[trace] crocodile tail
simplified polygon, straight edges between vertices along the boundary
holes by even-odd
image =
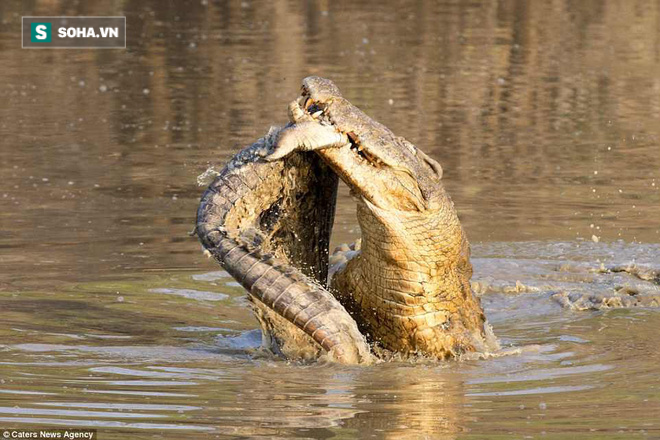
[[[212,254],[233,277],[255,298],[308,335],[340,363],[354,364],[365,362],[369,357],[369,350],[353,319],[329,292],[296,269],[280,263],[275,259],[263,256],[258,249],[250,251],[246,246],[228,237],[224,237],[216,231],[207,236],[210,240],[218,243],[210,249]]]
[[[238,163],[234,159],[219,175],[202,197],[197,218],[197,233],[203,245],[214,257],[254,298],[308,336],[335,360],[340,363],[353,364],[367,363],[371,361],[370,351],[365,339],[359,331],[355,322],[341,305],[318,281],[311,278],[282,258],[275,258],[263,251],[258,242],[244,238],[239,231],[229,231],[225,229],[225,221],[232,210],[241,199],[253,193],[258,186],[264,184],[264,177],[271,175],[284,167],[281,162],[269,163],[249,160]],[[310,244],[302,243],[304,247]]]

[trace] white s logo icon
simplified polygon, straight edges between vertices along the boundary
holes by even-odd
[[[36,33],[36,38],[40,40],[43,40],[47,38],[46,27],[45,25],[39,25],[35,27]]]

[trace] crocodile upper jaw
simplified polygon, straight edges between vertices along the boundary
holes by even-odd
[[[379,208],[398,211],[412,211],[421,212],[427,210],[441,172],[440,166],[403,138],[395,136],[389,129],[374,121],[351,104],[340,95],[331,93],[333,84],[325,79],[321,89],[311,89],[311,85],[306,79],[301,96],[289,105],[290,120],[309,134],[309,138],[322,138],[313,133],[332,129],[345,141],[329,147],[320,143],[314,147],[311,139],[307,140],[308,148],[316,150],[333,168],[345,183],[349,185],[354,193]]]

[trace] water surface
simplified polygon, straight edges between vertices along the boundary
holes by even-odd
[[[0,427],[97,427],[101,439],[170,438],[660,438],[660,351],[657,339],[660,315],[656,309],[580,311],[564,309],[552,296],[560,293],[606,294],[624,288],[653,293],[659,286],[625,273],[602,273],[601,268],[636,263],[658,271],[660,261],[660,3],[627,0],[527,2],[523,1],[363,2],[215,1],[152,2],[34,1],[0,3],[0,327]],[[517,356],[459,363],[387,363],[368,368],[291,364],[259,354],[260,335],[240,287],[201,253],[198,242],[189,236],[201,190],[195,179],[210,166],[219,167],[234,153],[286,119],[286,104],[298,94],[300,80],[311,73],[331,77],[351,101],[442,163],[445,180],[473,246],[475,283],[497,335],[506,346],[529,347]],[[127,50],[21,50],[20,15],[127,15]],[[352,200],[342,188],[333,244],[359,237]]]

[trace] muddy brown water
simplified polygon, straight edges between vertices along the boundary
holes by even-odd
[[[557,292],[601,294],[626,286],[660,287],[624,273],[597,273],[600,266],[635,263],[660,270],[660,3],[652,1],[528,1],[356,2],[124,1],[55,1],[0,2],[0,428],[87,427],[99,429],[99,439],[156,438],[467,438],[660,438],[660,310],[649,308],[579,312],[562,308],[551,296]],[[201,253],[199,244],[189,236],[201,190],[195,179],[211,165],[221,166],[231,155],[286,119],[286,103],[297,95],[300,80],[311,73],[333,78],[351,101],[443,163],[446,181],[473,246],[474,279],[485,292],[481,298],[496,332],[506,346],[528,347],[520,356],[456,363],[386,363],[367,368],[293,364],[259,355],[260,335],[240,287]],[[20,15],[127,15],[128,50],[21,50]],[[333,243],[348,242],[359,236],[350,196],[342,189]]]

